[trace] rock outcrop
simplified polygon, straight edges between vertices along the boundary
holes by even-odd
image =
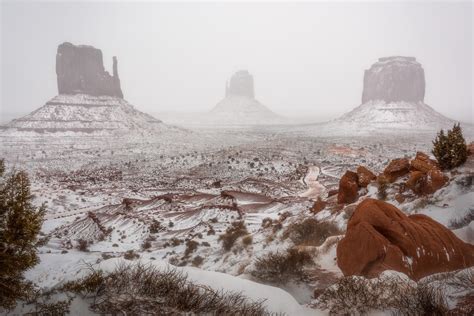
[[[392,205],[382,201],[371,199],[367,199],[359,204],[348,223],[346,235],[339,243],[337,247],[337,263],[344,275],[361,275],[369,278],[378,276],[384,270],[395,270],[403,273],[416,280],[432,274],[466,268],[474,265],[474,246],[460,240],[447,228],[427,216],[419,214],[408,216]]]
[[[362,97],[362,103],[380,100],[388,103],[401,101],[412,102],[423,102],[425,93],[425,80],[424,71],[420,63],[418,63],[414,57],[393,56],[395,57],[389,57],[379,58],[378,62],[372,65],[370,69],[366,70],[364,76],[364,85]]]
[[[226,85],[226,91],[225,96],[242,96],[251,98],[255,98],[254,89],[254,83],[253,76],[246,70],[242,70],[237,72],[231,77],[230,81]]]
[[[417,152],[416,157],[410,161],[410,167],[411,171],[408,179],[406,182],[406,187],[410,189],[416,194],[421,195],[431,194],[435,192],[445,185],[448,179],[440,169],[436,161],[429,158],[429,156],[421,152]]]
[[[337,200],[339,204],[346,204],[355,202],[357,200],[359,187],[358,182],[358,177],[357,173],[351,171],[347,171],[341,178],[339,184],[339,188]]]
[[[376,179],[376,175],[366,168],[367,167],[362,166],[358,166],[357,171],[356,170],[358,177],[358,183],[359,187],[367,187],[370,183]]]
[[[406,187],[410,189],[415,193],[419,195],[425,195],[434,193],[445,185],[447,181],[447,177],[439,170],[433,169],[425,173],[418,171],[414,171],[410,173],[410,176],[406,183]]]
[[[335,120],[333,128],[345,133],[371,134],[376,130],[385,133],[424,131],[432,133],[441,129],[449,128],[454,122],[436,111],[424,102],[425,88],[425,77],[423,68],[414,57],[404,57],[396,56],[379,58],[379,61],[372,65],[370,69],[365,71],[362,96],[362,104]]]
[[[85,94],[95,96],[110,96],[123,98],[123,94],[121,88],[118,73],[117,58],[113,56],[113,75],[111,75],[104,69],[102,53],[100,49],[95,48],[91,46],[81,45],[76,46],[68,42],[66,42],[58,46],[56,58],[56,69],[58,89],[59,94]]]
[[[383,176],[390,182],[394,182],[395,181],[399,178],[409,173],[410,165],[409,160],[405,158],[401,158],[397,159],[393,159],[389,164],[384,170],[383,172]]]
[[[412,169],[425,173],[431,170],[436,169],[440,170],[438,163],[434,160],[430,159],[429,156],[422,152],[417,152],[415,158],[409,162]]]
[[[6,127],[22,131],[32,131],[41,133],[48,132],[74,132],[89,133],[109,131],[126,132],[134,131],[143,132],[160,132],[169,129],[160,120],[140,111],[123,99],[117,67],[117,59],[113,57],[113,76],[104,70],[101,51],[91,46],[77,46],[66,42],[58,46],[56,58],[56,70],[59,95],[55,96],[44,105],[26,116],[14,120],[7,124]]]

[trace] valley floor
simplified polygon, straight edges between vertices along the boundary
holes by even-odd
[[[434,134],[377,135],[352,137],[318,137],[292,129],[263,128],[175,130],[158,135],[123,135],[37,134],[30,132],[0,134],[0,157],[4,157],[8,167],[27,170],[31,178],[36,205],[46,203],[47,211],[42,231],[49,240],[40,250],[40,264],[27,272],[26,277],[42,288],[51,288],[83,276],[90,267],[111,271],[121,262],[150,264],[164,271],[172,267],[186,274],[191,281],[218,290],[239,292],[253,301],[263,300],[266,311],[291,315],[328,314],[314,303],[314,294],[336,282],[343,275],[336,263],[336,247],[346,228],[352,205],[336,212],[325,210],[315,215],[311,209],[318,198],[327,199],[346,170],[355,170],[360,164],[379,174],[391,159],[414,155],[417,151],[430,152]],[[330,222],[336,233],[316,244],[307,245],[313,252],[313,264],[306,268],[304,281],[294,277],[286,280],[266,279],[258,274],[257,260],[271,253],[284,252],[295,244],[288,227],[309,218]],[[429,198],[400,203],[395,200],[388,201],[408,213],[424,213],[451,228],[460,239],[473,243],[474,222],[457,226],[453,224],[474,211],[474,197],[472,189],[463,191],[453,182]],[[90,313],[85,302],[77,299],[71,307],[71,314]],[[366,197],[376,197],[376,188],[368,186]],[[29,308],[25,304],[11,313],[21,313]],[[226,247],[226,238],[232,239],[230,247]],[[472,166],[466,166],[464,172],[472,172]],[[237,228],[232,223],[243,223],[243,227]]]

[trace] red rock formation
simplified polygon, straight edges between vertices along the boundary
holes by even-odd
[[[319,196],[316,202],[315,202],[310,210],[312,213],[316,214],[320,212],[321,211],[326,208],[327,204],[327,202],[322,200]]]
[[[415,159],[412,160],[410,164],[413,170],[410,174],[409,178],[406,183],[407,187],[417,194],[421,195],[426,194],[431,194],[435,192],[441,188],[446,183],[448,179],[443,173],[440,169],[436,161],[432,160],[425,154],[419,151],[416,155]]]
[[[395,159],[390,162],[383,172],[383,174],[389,182],[393,182],[397,180],[399,178],[409,173],[410,164],[408,159],[404,158],[398,158],[400,159]]]
[[[341,204],[346,203],[352,203],[356,201],[358,197],[358,192],[359,188],[358,181],[358,174],[351,171],[347,171],[340,180],[339,184],[339,188],[337,201]]]
[[[422,152],[417,152],[416,156],[410,163],[411,168],[418,171],[425,173],[433,169],[438,169],[439,171],[439,166],[435,160],[430,159],[428,155],[427,155]]]
[[[337,262],[344,275],[362,275],[366,277],[375,277],[385,270],[397,270],[416,280],[431,274],[450,271],[469,267],[474,265],[474,246],[463,242],[459,239],[447,228],[427,216],[419,214],[408,216],[392,205],[382,201],[371,199],[366,199],[358,205],[348,224],[346,235],[339,243],[337,249]]]
[[[361,187],[367,187],[370,182],[376,179],[376,175],[366,168],[367,167],[362,166],[358,166],[357,170],[358,180],[358,185]]]

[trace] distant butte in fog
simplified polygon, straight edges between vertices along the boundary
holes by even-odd
[[[67,42],[58,46],[56,58],[56,70],[59,95],[55,96],[42,107],[23,117],[12,121],[5,127],[23,131],[48,132],[59,132],[63,131],[84,132],[107,131],[154,130],[165,127],[160,121],[149,115],[137,110],[124,99],[120,84],[116,57],[113,58],[113,76],[104,69],[101,50],[91,46],[81,45],[77,46]]]
[[[380,100],[387,102],[386,103],[403,101],[410,102],[423,102],[425,93],[425,80],[424,71],[420,63],[416,61],[416,58],[412,57],[393,56],[389,57],[379,58],[378,62],[372,65],[370,69],[365,70],[364,79],[364,87],[362,97],[362,103]]]
[[[381,58],[364,73],[364,84],[362,96],[362,104],[350,112],[345,114],[334,122],[341,123],[348,123],[355,124],[357,129],[383,129],[387,131],[401,129],[419,130],[452,127],[453,122],[424,103],[425,89],[425,75],[421,64],[413,57],[392,56]]]
[[[237,72],[231,77],[230,82],[226,82],[226,90],[225,97],[234,96],[242,96],[250,98],[255,98],[253,76],[246,70],[242,70]]]
[[[118,74],[117,58],[113,56],[113,74],[112,76],[104,69],[102,51],[91,46],[83,45],[74,45],[68,42],[66,42],[58,46],[56,58],[56,69],[58,89],[59,94],[77,94],[81,93],[96,96],[111,96],[123,98],[123,94],[120,85],[120,80]]]
[[[283,119],[255,99],[254,78],[247,70],[240,70],[234,74],[226,84],[225,94],[225,98],[218,103],[211,111],[208,119],[222,125],[259,125],[281,123]]]

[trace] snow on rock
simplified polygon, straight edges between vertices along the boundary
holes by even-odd
[[[11,128],[21,131],[52,132],[64,132],[68,131],[87,132],[92,132],[104,130],[109,130],[151,129],[164,126],[161,121],[149,115],[139,111],[126,101],[118,97],[104,96],[93,96],[85,94],[78,94],[74,95],[59,95],[53,98],[43,106],[22,118],[16,119],[5,126]]]

